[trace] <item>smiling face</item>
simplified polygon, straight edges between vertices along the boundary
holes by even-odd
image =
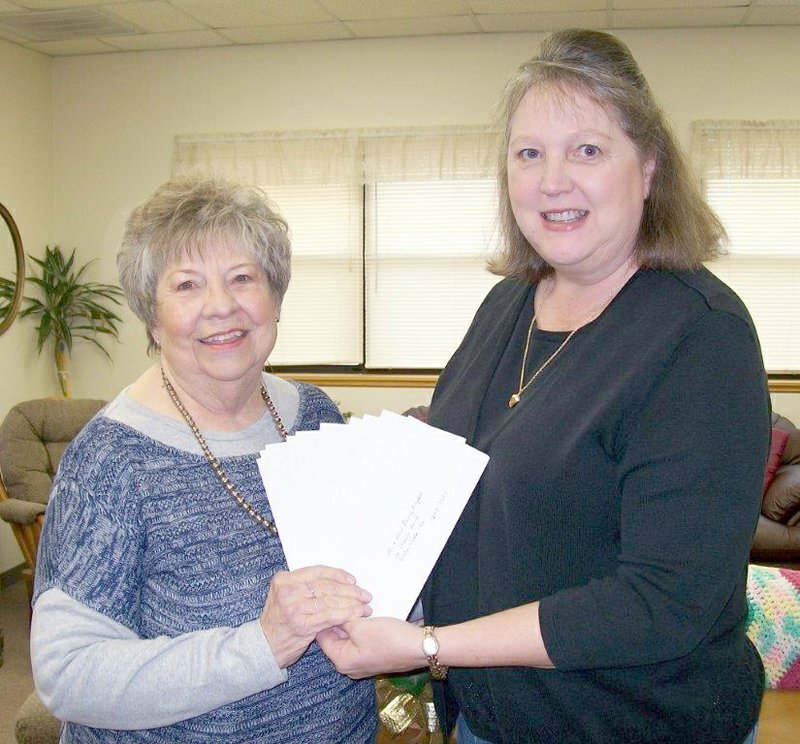
[[[631,257],[636,245],[645,200],[648,194],[655,162],[652,158],[642,160],[635,146],[612,116],[592,99],[578,93],[567,97],[561,91],[533,88],[525,95],[511,120],[507,158],[509,194],[513,213],[521,231],[542,258],[557,271],[580,280],[595,281],[612,273]]]
[[[277,336],[276,308],[266,276],[252,255],[229,240],[185,255],[163,272],[156,287],[156,325],[150,330],[161,348],[162,360],[183,385],[201,389],[220,383],[251,382],[251,378],[258,375],[272,350]]]

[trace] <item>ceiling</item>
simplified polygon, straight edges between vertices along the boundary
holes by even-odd
[[[325,40],[546,31],[565,26],[581,26],[609,30],[689,27],[719,27],[800,25],[800,0],[0,0],[0,38],[48,55],[59,56],[146,50],[189,48]]]

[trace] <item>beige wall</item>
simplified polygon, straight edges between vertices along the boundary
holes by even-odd
[[[0,110],[0,200],[9,210],[18,226],[25,249],[39,253],[39,246],[51,238],[53,184],[52,179],[52,119],[50,61],[46,57],[0,41],[0,71],[2,75]],[[0,339],[0,358],[2,362],[2,380],[0,384],[0,418],[17,401],[50,393],[45,371],[38,361],[31,330],[15,323]],[[0,522],[0,573],[21,562],[21,557],[10,529],[5,523]]]
[[[333,42],[99,55],[48,60],[0,42],[0,70],[17,106],[0,108],[3,133],[14,133],[0,142],[0,196],[18,214],[28,250],[40,252],[47,241],[78,248],[80,260],[98,259],[90,278],[115,282],[114,254],[128,212],[169,175],[173,135],[198,132],[472,124],[485,123],[504,82],[516,65],[534,51],[541,34],[501,35]],[[800,27],[775,28],[638,31],[619,33],[631,47],[685,144],[689,143],[690,121],[700,118],[800,118],[800,98],[795,94],[800,63]],[[109,398],[147,366],[142,329],[127,312],[122,345],[112,348],[113,364],[92,348],[78,344],[74,366],[74,395]],[[5,360],[5,383],[0,394],[0,414],[19,399],[57,392],[48,357],[37,358],[32,347],[32,324],[22,321],[0,340]],[[330,389],[344,408],[360,413],[385,406],[397,410],[429,400],[430,389]],[[800,421],[800,402],[793,406]]]
[[[778,413],[789,419],[800,427],[800,394],[796,393],[772,393],[772,398],[773,410]]]

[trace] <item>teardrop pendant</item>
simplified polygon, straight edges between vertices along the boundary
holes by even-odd
[[[508,401],[508,408],[510,409],[514,407],[518,404],[520,400],[520,396],[517,392],[511,395]]]

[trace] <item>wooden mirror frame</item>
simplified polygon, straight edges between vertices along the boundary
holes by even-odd
[[[24,291],[25,275],[25,258],[21,238],[15,221],[6,207],[0,204],[0,214],[5,222],[11,234],[16,260],[16,284],[14,296],[5,316],[0,322],[0,336],[4,333],[10,326],[18,313]]]

